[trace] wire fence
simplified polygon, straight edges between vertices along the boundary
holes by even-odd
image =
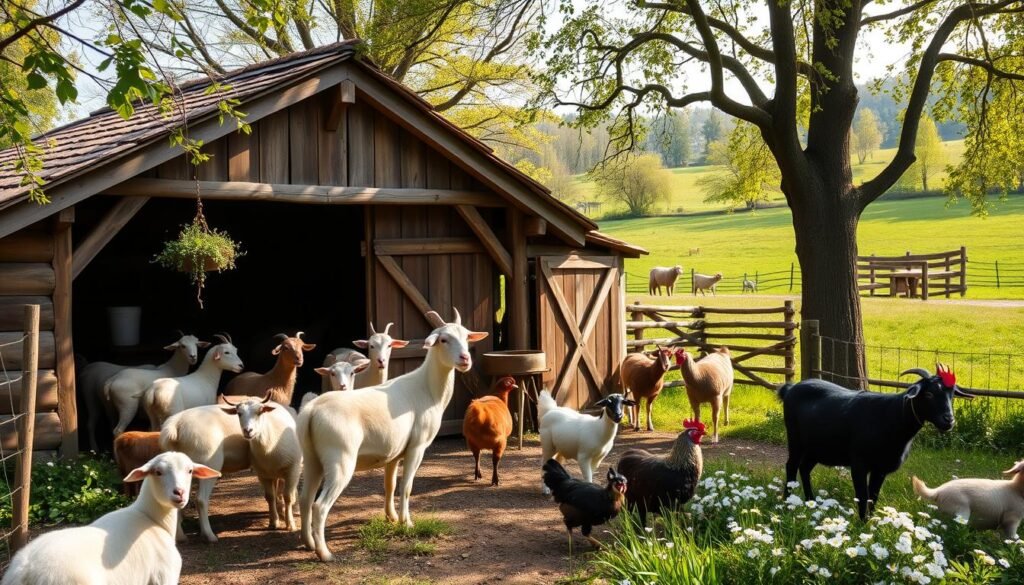
[[[967,273],[969,286],[983,288],[1024,288],[1024,262],[1009,262],[1001,261],[985,262],[970,260],[967,266]]]
[[[32,441],[34,433],[36,386],[38,371],[39,305],[26,305],[25,333],[19,338],[0,344],[0,399],[11,408],[7,411],[15,414],[0,417],[0,516],[0,572],[6,568],[15,552],[27,542],[29,502],[31,489]]]
[[[766,272],[757,270],[729,275],[723,275],[722,279],[715,286],[717,292],[734,294],[765,292],[784,293],[799,291],[801,284],[801,275],[795,263],[791,263],[789,268]],[[649,294],[649,276],[632,273],[626,273],[626,294]],[[680,275],[676,282],[674,294],[679,295],[693,294],[693,278],[695,274],[708,274],[692,269],[689,275]]]

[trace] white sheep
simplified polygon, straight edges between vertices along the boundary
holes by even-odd
[[[358,363],[368,358],[373,367],[361,371],[356,377],[354,388],[362,388],[379,385],[388,380],[388,371],[391,353],[393,348],[402,348],[408,346],[408,341],[393,339],[388,332],[393,323],[388,323],[383,332],[376,332],[372,322],[370,326],[371,335],[367,339],[353,341],[354,346],[367,350],[368,356],[350,348],[337,348],[326,356],[323,363],[324,368],[340,361],[347,361],[353,363]],[[325,378],[322,382],[322,393],[332,390],[329,380]]]
[[[113,429],[113,436],[117,437],[127,429],[138,413],[143,393],[156,380],[162,378],[187,375],[190,367],[198,362],[198,350],[210,347],[210,342],[201,341],[191,335],[184,335],[176,342],[163,348],[174,352],[169,360],[155,369],[145,368],[128,368],[109,378],[102,387],[101,400],[113,420],[116,416],[117,422]],[[94,427],[93,412],[90,408],[89,420],[90,438],[94,441]]]
[[[539,394],[538,407],[539,430],[542,448],[542,463],[554,457],[561,462],[567,459],[577,460],[584,481],[592,482],[593,470],[598,468],[612,448],[619,424],[624,416],[624,406],[636,406],[636,402],[618,394],[611,394],[592,405],[604,409],[600,417],[581,413],[569,408],[558,406],[550,391],[545,389]],[[549,488],[542,483],[544,494],[551,494]]]
[[[277,505],[279,480],[283,483],[282,488],[284,524],[288,531],[293,531],[297,528],[293,514],[293,505],[297,499],[297,489],[301,472],[302,452],[296,433],[296,419],[287,407],[270,401],[271,395],[269,392],[262,400],[250,397],[238,402],[233,402],[225,395],[223,399],[227,406],[219,406],[223,412],[237,417],[242,436],[249,442],[251,465],[263,488],[270,514],[269,529],[278,529],[279,511]]]
[[[243,435],[237,417],[230,415],[223,410],[221,405],[207,405],[188,409],[169,417],[164,424],[160,434],[160,447],[166,450],[179,451],[189,456],[192,460],[205,465],[223,474],[229,474],[248,470],[251,466],[251,453],[249,444]],[[199,482],[196,499],[199,515],[200,531],[208,542],[217,542],[217,538],[209,523],[209,502],[218,478],[214,477]],[[185,541],[185,536],[179,523],[177,537],[178,541]]]
[[[236,347],[222,335],[215,335],[222,343],[210,348],[198,369],[188,376],[156,379],[143,395],[143,404],[151,422],[152,430],[160,430],[162,424],[172,415],[197,406],[214,404],[221,374],[225,370],[237,373],[242,371],[243,363],[238,355]]]
[[[2,585],[88,585],[142,583],[150,585],[177,585],[183,561],[175,546],[173,534],[179,513],[188,503],[192,477],[204,480],[218,477],[219,473],[203,465],[194,463],[183,453],[168,452],[158,455],[142,466],[133,470],[123,481],[130,482],[143,481],[139,497],[128,507],[106,514],[88,526],[63,529],[40,535],[15,555],[2,581]]]
[[[711,290],[714,296],[716,293],[717,283],[724,277],[720,272],[713,275],[695,274],[693,275],[692,292],[695,296],[699,290],[703,296],[706,296],[705,290]]]
[[[649,275],[649,295],[661,294],[661,287],[664,286],[669,297],[674,293],[674,286],[679,276],[682,272],[682,268],[679,264],[673,267],[655,267],[650,270]]]
[[[1014,476],[1008,480],[997,480],[974,478],[957,479],[945,483],[935,488],[929,488],[916,477],[912,478],[913,488],[916,494],[922,498],[934,502],[941,511],[969,522],[971,526],[980,529],[1001,529],[1003,538],[1016,540],[1018,528],[1024,516],[1024,459],[1002,473]]]
[[[426,358],[418,368],[378,386],[345,392],[327,392],[309,403],[300,412],[298,419],[298,435],[303,448],[305,475],[300,499],[303,541],[325,562],[334,558],[326,543],[324,529],[330,509],[350,481],[355,471],[384,467],[386,518],[412,526],[409,503],[414,478],[426,450],[440,428],[444,412],[454,393],[455,371],[468,372],[473,364],[468,345],[485,338],[488,333],[467,331],[456,309],[454,323],[447,323],[436,329],[425,339]],[[396,513],[394,498],[399,463],[404,467],[400,495],[400,513]]]
[[[744,278],[742,282],[742,289],[741,293],[745,293],[749,290],[752,294],[757,292],[757,282]]]

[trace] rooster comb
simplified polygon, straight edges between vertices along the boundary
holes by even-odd
[[[705,426],[701,421],[692,420],[686,419],[688,420],[683,420],[683,425],[684,429],[688,430],[693,429],[697,430],[703,433],[705,430]]]
[[[956,384],[956,375],[949,367],[941,363],[937,363],[936,366],[937,372],[943,384],[947,388],[953,388]]]

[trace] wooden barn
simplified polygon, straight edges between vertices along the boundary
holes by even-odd
[[[549,357],[545,385],[557,389],[560,403],[581,407],[616,388],[615,373],[624,352],[624,259],[646,251],[597,232],[597,226],[435,112],[430,105],[361,58],[352,44],[340,43],[238,70],[222,78],[253,131],[244,135],[233,121],[219,123],[217,103],[225,94],[207,95],[208,79],[183,85],[181,111],[171,120],[144,106],[128,121],[107,109],[41,136],[48,205],[33,204],[13,167],[14,150],[0,152],[0,343],[21,337],[21,305],[41,303],[42,319],[36,449],[77,452],[80,414],[76,399],[76,360],[161,363],[177,329],[208,339],[220,330],[231,333],[248,370],[265,371],[272,366],[272,334],[300,330],[317,346],[302,369],[296,395],[320,385],[313,369],[329,351],[367,335],[370,321],[380,330],[390,321],[395,338],[421,341],[432,328],[423,314],[434,309],[448,320],[457,306],[467,327],[492,334],[474,350],[541,348]],[[210,226],[227,231],[245,250],[235,270],[210,276],[201,310],[187,276],[159,267],[151,260],[195,213],[196,177]],[[141,340],[133,347],[112,346],[108,307],[141,306]],[[441,432],[458,433],[470,394],[489,382],[477,373],[461,376]],[[184,116],[191,138],[200,139],[212,159],[194,171],[180,149],[169,147],[169,136]],[[392,355],[391,376],[416,368],[426,352],[415,342]],[[0,416],[11,417],[7,394],[20,391],[17,384],[0,384]],[[7,375],[15,378],[21,356],[4,356]],[[14,436],[2,436],[4,446],[14,446]]]

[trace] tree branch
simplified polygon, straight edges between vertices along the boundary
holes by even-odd
[[[227,19],[239,29],[239,30],[258,44],[271,50],[279,56],[283,56],[289,54],[291,50],[274,39],[260,33],[255,29],[249,26],[247,23],[228,7],[224,0],[214,0]]]
[[[799,71],[798,56],[791,12],[790,3],[777,0],[767,0],[774,52],[779,58],[775,64],[776,92],[769,109],[775,122],[765,137],[781,167],[787,161],[800,161],[801,146],[797,129],[798,81]],[[797,169],[783,169],[783,176],[799,177]]]
[[[51,14],[38,17],[31,20],[23,26],[16,28],[15,32],[5,39],[0,40],[0,53],[4,52],[8,47],[12,45],[20,39],[34,31],[38,27],[43,26],[71,12],[81,6],[86,0],[74,0],[73,2]]]
[[[890,20],[909,14],[923,7],[933,3],[937,0],[920,0],[903,8],[887,13],[871,16],[866,16],[860,21],[860,25],[863,26],[878,22]]]
[[[987,60],[979,59],[953,54],[942,53],[937,56],[937,62],[950,61],[957,62],[983,69],[990,73],[992,76],[1004,79],[1020,81],[1024,81],[1024,74],[1010,72],[997,68],[993,62]]]

